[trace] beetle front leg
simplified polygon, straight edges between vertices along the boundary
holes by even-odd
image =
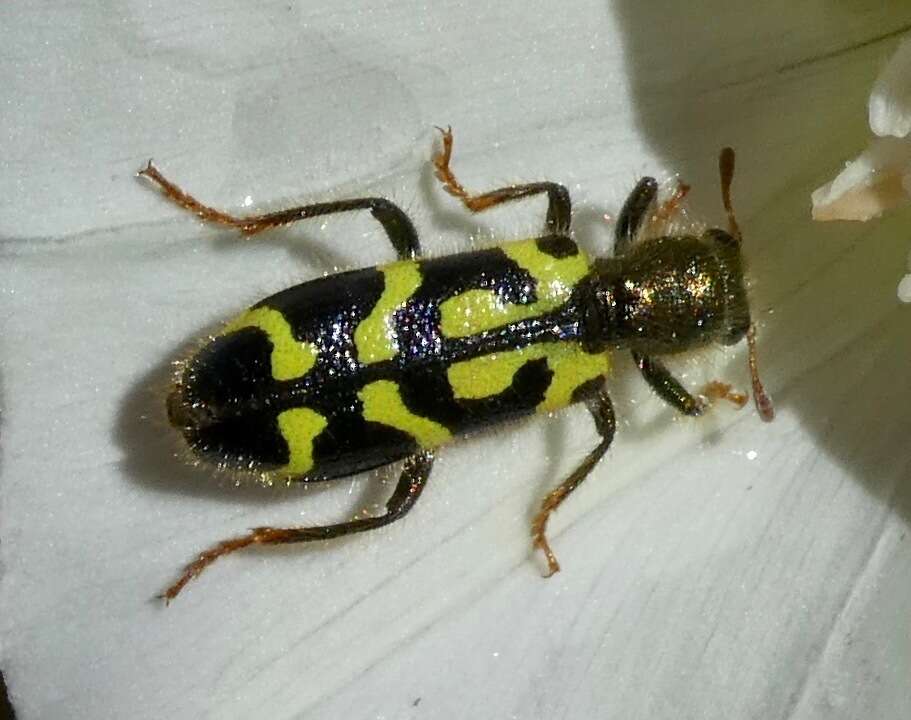
[[[616,426],[615,414],[609,397],[602,387],[596,393],[585,399],[594,420],[596,428],[601,437],[601,441],[586,457],[567,479],[545,497],[538,512],[532,522],[533,547],[544,552],[548,565],[547,578],[560,570],[560,566],[548,542],[546,535],[546,528],[549,517],[587,477],[607,451],[614,437]]]
[[[651,177],[643,177],[633,189],[622,207],[614,229],[614,257],[625,254],[638,236],[640,231],[645,223],[656,225],[663,230],[678,210],[690,187],[679,181],[673,193],[651,214],[651,209],[656,202],[658,187],[656,180]]]
[[[658,187],[656,180],[652,177],[642,177],[632,191],[624,203],[618,216],[614,230],[614,256],[624,255],[637,236],[655,201]]]
[[[705,408],[705,403],[687,391],[679,381],[675,378],[661,361],[655,358],[633,351],[632,354],[634,361],[647,382],[659,397],[683,414],[690,416],[698,416],[702,414]]]
[[[734,391],[731,385],[720,381],[711,381],[705,385],[697,397],[693,395],[675,378],[661,361],[653,357],[632,351],[632,355],[644,378],[659,397],[683,414],[689,416],[701,416],[711,401],[722,399],[727,400],[739,408],[744,406],[748,399],[745,394]]]
[[[325,540],[375,529],[391,523],[403,517],[416,503],[429,477],[433,462],[433,454],[427,450],[406,458],[403,470],[393,493],[386,505],[386,513],[379,516],[358,519],[337,524],[299,528],[281,528],[265,527],[255,528],[248,534],[220,542],[200,554],[197,559],[186,567],[180,578],[163,592],[160,597],[168,603],[177,596],[188,582],[197,577],[218,558],[252,545],[272,545]]]

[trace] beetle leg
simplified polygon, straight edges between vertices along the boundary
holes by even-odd
[[[690,191],[690,186],[684,183],[678,181],[673,193],[665,200],[661,204],[649,219],[650,225],[657,226],[658,230],[652,228],[652,232],[656,235],[663,235],[667,230],[667,226],[675,214],[680,210],[683,200]]]
[[[400,519],[414,506],[428,479],[433,465],[433,454],[427,450],[408,457],[393,494],[386,504],[386,511],[383,515],[358,519],[330,525],[298,528],[281,528],[265,527],[255,528],[248,534],[220,542],[200,554],[196,560],[187,566],[179,579],[159,596],[168,603],[177,596],[188,582],[197,577],[218,558],[251,545],[271,545],[324,540],[378,528]]]
[[[652,230],[657,234],[663,234],[667,224],[680,207],[682,201],[689,191],[691,186],[679,182],[673,193],[650,216],[649,213],[657,197],[657,183],[653,177],[643,177],[630,193],[619,214],[615,228],[614,256],[625,254],[637,237],[644,223],[657,226],[658,230]]]
[[[645,379],[660,398],[685,415],[692,416],[702,415],[710,401],[725,399],[740,408],[746,404],[748,396],[733,390],[731,385],[718,381],[712,381],[706,384],[697,397],[693,395],[675,378],[661,361],[653,357],[632,351],[633,358]]]
[[[689,393],[683,386],[670,372],[662,362],[656,358],[633,351],[632,355],[644,378],[660,398],[685,415],[692,416],[698,416],[702,414],[705,408],[705,402]]]
[[[734,390],[732,385],[721,381],[715,380],[707,383],[701,390],[700,395],[706,397],[709,401],[721,399],[726,400],[735,405],[738,409],[744,407],[749,399],[749,395]]]
[[[453,140],[451,128],[444,129],[438,128],[442,134],[443,147],[441,152],[436,153],[433,158],[433,163],[436,169],[435,175],[441,182],[446,192],[462,201],[466,208],[472,212],[478,213],[500,204],[544,193],[548,195],[548,207],[546,217],[546,231],[552,234],[566,235],[570,232],[571,214],[571,200],[567,189],[562,185],[551,182],[540,182],[510,186],[497,189],[481,194],[470,194],[459,182],[450,168]]]
[[[656,198],[658,186],[656,180],[652,177],[642,177],[626,199],[619,214],[614,230],[615,235],[614,252],[615,257],[624,254],[629,248],[637,236]]]
[[[616,422],[612,404],[605,390],[599,387],[598,392],[587,398],[586,402],[594,420],[596,428],[601,437],[600,442],[586,457],[567,479],[545,497],[538,512],[532,522],[533,547],[544,552],[548,565],[548,577],[559,571],[560,566],[546,538],[546,528],[549,517],[578,486],[583,482],[607,451],[614,437]]]
[[[357,210],[369,210],[375,219],[381,224],[400,259],[408,259],[421,255],[420,243],[415,228],[406,214],[395,204],[385,198],[359,198],[300,206],[271,213],[244,217],[234,216],[203,204],[165,177],[151,162],[137,174],[148,178],[159,186],[168,199],[207,222],[230,226],[240,230],[246,235],[253,235],[266,230],[310,218]]]

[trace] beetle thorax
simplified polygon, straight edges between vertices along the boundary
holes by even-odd
[[[657,237],[637,243],[624,256],[597,260],[598,280],[596,303],[602,341],[618,347],[626,347],[644,354],[668,354],[700,347],[715,341],[726,341],[731,333],[733,320],[741,314],[739,306],[745,298],[739,268],[729,268],[727,259],[710,237]]]

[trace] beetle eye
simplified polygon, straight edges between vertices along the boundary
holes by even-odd
[[[745,337],[749,327],[749,322],[745,325],[736,325],[729,328],[724,338],[723,343],[726,345],[734,345],[740,342]]]
[[[733,236],[724,230],[717,228],[710,228],[705,231],[705,237],[708,237],[720,246],[732,249],[739,249],[740,245],[739,241]]]

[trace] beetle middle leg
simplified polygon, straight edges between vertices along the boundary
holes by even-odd
[[[387,199],[374,197],[353,199],[305,205],[265,214],[242,217],[234,216],[203,204],[164,176],[150,161],[146,167],[139,171],[138,175],[148,178],[158,185],[168,199],[207,222],[224,225],[239,229],[248,236],[304,219],[358,210],[369,210],[375,219],[381,224],[400,259],[409,259],[421,255],[421,250],[418,235],[410,219],[399,207]]]
[[[546,538],[546,528],[549,517],[563,502],[587,477],[607,451],[614,437],[616,426],[615,416],[611,400],[600,383],[597,392],[584,399],[593,417],[596,428],[601,437],[600,442],[586,457],[567,479],[545,497],[538,512],[532,522],[533,547],[544,552],[548,565],[548,577],[559,571],[560,566]]]
[[[386,504],[386,512],[382,515],[357,519],[340,523],[322,526],[287,528],[262,527],[253,529],[249,534],[222,541],[201,553],[196,560],[187,566],[179,579],[164,591],[160,597],[167,603],[177,596],[188,582],[198,576],[211,564],[220,557],[252,545],[271,545],[324,540],[375,529],[391,523],[403,517],[416,503],[429,477],[433,462],[433,454],[428,451],[423,451],[406,458],[403,470],[391,497]]]
[[[436,169],[436,176],[441,182],[446,192],[462,201],[466,208],[475,213],[483,211],[504,203],[544,193],[548,195],[548,205],[546,217],[546,231],[552,234],[566,235],[570,232],[571,210],[571,200],[567,189],[562,185],[551,182],[540,182],[503,187],[481,194],[470,194],[459,182],[450,168],[453,140],[451,128],[445,130],[438,128],[442,134],[443,150],[433,156],[433,163]]]

